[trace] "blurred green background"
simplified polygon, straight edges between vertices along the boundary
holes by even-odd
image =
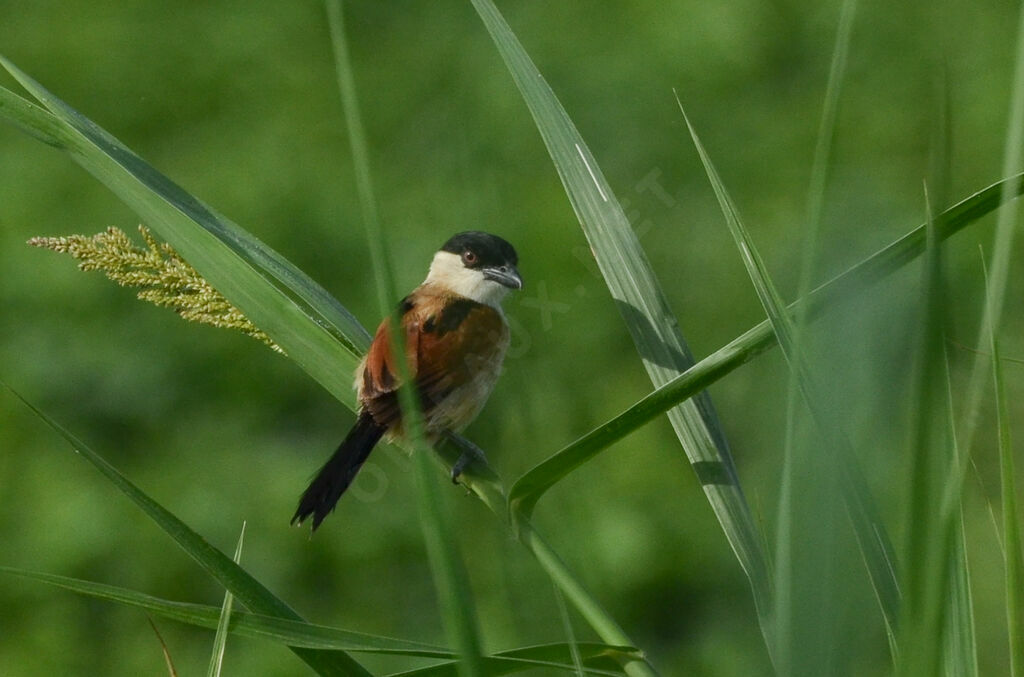
[[[240,334],[187,324],[58,255],[27,247],[28,237],[135,228],[135,215],[65,156],[5,125],[0,136],[0,374],[220,548],[230,551],[244,519],[248,524],[243,565],[312,622],[444,644],[408,460],[395,448],[380,448],[317,537],[287,526],[299,494],[354,418],[291,363]],[[582,132],[634,224],[697,357],[705,356],[763,318],[672,97],[676,88],[783,291],[793,294],[806,192],[839,9],[837,2],[550,2],[532,0],[498,5]],[[347,23],[379,200],[399,289],[417,285],[434,250],[456,230],[486,229],[503,235],[518,247],[526,289],[506,304],[515,336],[505,375],[470,434],[507,482],[650,391],[650,386],[614,305],[588,258],[585,241],[525,105],[470,3],[346,3]],[[168,175],[307,270],[368,326],[379,319],[322,5],[317,2],[123,2],[0,3],[0,52]],[[925,220],[923,190],[946,83],[952,144],[948,196],[955,201],[1000,178],[1018,7],[1000,0],[860,4],[824,210],[820,280],[832,276]],[[553,490],[537,508],[538,527],[664,674],[764,674],[770,669],[747,584],[669,425],[661,419],[619,443]],[[8,393],[0,393],[0,564],[92,579],[178,600],[219,604],[222,592],[152,524]],[[910,383],[919,269],[912,265],[822,324],[815,335],[865,467],[898,543],[906,526],[897,484],[906,472]],[[0,671],[5,675],[160,674],[160,645],[141,612],[0,576]],[[445,492],[468,566],[488,650],[566,639],[551,585],[539,567],[478,502],[454,487]],[[711,387],[750,502],[772,540],[784,423],[785,366],[775,350]],[[999,548],[988,506],[999,490],[987,404],[968,488],[966,515],[983,675],[1007,670]],[[955,341],[975,341],[981,284],[977,245],[991,242],[991,216],[946,247]],[[850,549],[850,618],[864,618],[839,652],[850,674],[882,674],[889,663],[884,630],[858,555]],[[231,637],[225,674],[302,675],[306,668],[282,646]],[[213,633],[156,620],[181,675],[205,671]],[[1020,304],[1024,281],[1019,264],[1011,273],[1004,351],[1024,358]],[[1024,439],[1021,365],[1007,366],[1017,440]],[[973,354],[953,346],[954,377],[959,384]],[[402,668],[404,661],[369,657],[363,662],[375,672]],[[578,636],[593,638],[577,617]]]

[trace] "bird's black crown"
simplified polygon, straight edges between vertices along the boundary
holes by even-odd
[[[502,238],[491,234],[479,231],[468,231],[454,235],[443,245],[442,251],[461,255],[468,251],[472,252],[476,258],[474,266],[499,266],[507,264],[514,266],[518,263],[517,253],[511,244]]]

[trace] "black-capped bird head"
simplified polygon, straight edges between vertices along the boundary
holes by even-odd
[[[444,287],[459,295],[484,304],[497,307],[508,291],[522,289],[523,283],[517,268],[518,259],[515,249],[506,240],[494,235],[478,231],[469,231],[457,234],[449,239],[435,255],[431,264],[426,283]]]

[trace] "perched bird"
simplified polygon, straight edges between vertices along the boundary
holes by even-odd
[[[426,280],[401,301],[399,308],[409,374],[418,393],[426,436],[433,443],[446,431],[457,432],[469,424],[479,412],[496,383],[509,342],[509,330],[500,303],[509,291],[523,288],[515,250],[507,241],[494,235],[473,231],[460,233],[449,239],[433,258]],[[356,372],[355,382],[360,410],[354,427],[303,493],[291,523],[301,523],[312,515],[314,531],[333,509],[378,441],[384,436],[390,440],[403,434],[398,395],[400,369],[391,350],[391,317],[380,323],[369,350]]]

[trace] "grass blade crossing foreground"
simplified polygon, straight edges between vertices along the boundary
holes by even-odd
[[[341,401],[353,400],[349,375],[368,344],[368,335],[358,322],[320,286],[261,242],[181,189],[106,132],[64,103],[1,56],[0,63],[34,96],[49,109],[49,113],[29,104],[8,90],[0,86],[0,115],[24,130],[68,152],[71,157],[115,193],[253,323],[268,334],[301,367]]]
[[[491,0],[472,0],[527,104],[554,163],[610,291],[617,304],[654,385],[659,387],[695,363],[651,268],[622,209],[575,126]],[[770,611],[769,584],[765,554],[709,397],[704,393],[669,412],[669,418],[734,551],[751,582],[763,630],[768,633],[767,615]],[[522,506],[511,504],[512,511],[519,512]]]
[[[443,625],[451,643],[458,649],[461,660],[458,665],[459,673],[465,677],[482,677],[484,670],[478,624],[467,572],[458,551],[457,541],[449,517],[444,511],[441,495],[430,466],[430,447],[425,441],[422,416],[409,365],[402,359],[396,360],[399,382],[407,384],[398,394],[406,436],[412,446],[417,476],[419,511],[430,565],[439,599]],[[392,314],[392,326],[401,326],[401,318],[391,309],[397,296],[392,273],[387,257],[386,244],[376,207],[366,143],[348,51],[341,0],[325,0],[340,92],[344,109],[364,223],[371,254],[381,315]],[[404,332],[394,331],[390,333],[392,355],[406,356]]]
[[[549,488],[612,444],[686,399],[693,396],[775,345],[776,339],[768,319],[744,333],[606,422],[579,438],[520,477],[509,491],[510,500],[530,509]],[[920,255],[924,249],[926,225],[921,225],[813,291],[808,298],[790,304],[788,311],[792,316],[799,305],[807,305],[809,317],[817,317],[844,300],[853,296],[854,292],[878,281]],[[1024,174],[1002,180],[966,198],[936,217],[937,237],[942,241],[996,209],[1006,199],[1014,199],[1024,192]]]
[[[855,532],[890,635],[895,631],[898,615],[900,593],[895,574],[897,570],[889,539],[857,466],[852,447],[841,427],[824,405],[829,399],[817,384],[802,354],[795,350],[794,327],[786,308],[773,284],[757,251],[750,239],[726,190],[684,111],[686,122],[749,274],[802,394],[826,443],[820,448],[825,452],[835,454],[837,466],[842,474],[841,486]]]
[[[4,383],[0,382],[50,427],[64,438],[74,450],[82,456],[141,509],[196,562],[247,607],[255,613],[302,621],[299,615],[222,552],[211,545],[174,515],[143,492],[98,454]],[[327,652],[296,647],[289,648],[320,675],[357,676],[370,676],[367,671],[344,652]]]

